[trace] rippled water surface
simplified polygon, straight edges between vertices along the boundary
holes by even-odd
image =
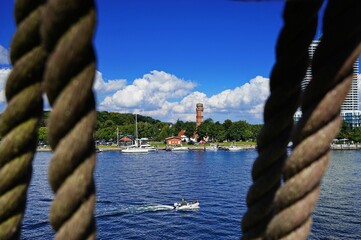
[[[164,152],[144,154],[123,154],[119,152],[99,152],[96,173],[97,198],[96,215],[98,234],[98,239],[239,239],[241,234],[240,227],[240,221],[246,209],[245,204],[245,196],[250,184],[250,170],[253,162],[257,155],[257,151],[227,152],[222,151],[214,152],[189,151],[191,152]],[[323,182],[318,206],[314,215],[314,222],[310,239],[361,239],[361,152],[357,151],[334,151],[334,156]],[[34,173],[29,193],[27,210],[23,225],[22,239],[51,239],[54,233],[48,223],[47,217],[52,195],[46,179],[48,165],[51,153],[38,153],[34,162]],[[182,198],[189,200],[198,199],[200,203],[200,209],[192,211],[176,211],[172,209],[171,205]]]

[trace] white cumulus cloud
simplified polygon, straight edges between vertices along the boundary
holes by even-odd
[[[118,90],[123,89],[126,85],[126,80],[122,79],[118,79],[105,81],[101,72],[97,71],[96,72],[96,73],[94,85],[94,90],[98,92],[114,92]]]
[[[105,98],[103,102],[100,105],[101,108],[119,110],[128,108],[135,109],[155,110],[161,108],[168,100],[182,97],[191,92],[191,91],[196,85],[195,83],[181,79],[174,75],[161,71],[154,70],[140,78],[134,80],[132,84],[127,86],[123,89],[119,90],[114,94]]]
[[[5,84],[8,77],[11,71],[11,69],[5,68],[0,68],[0,104],[5,102],[6,101],[5,96]]]
[[[233,116],[235,120],[243,120],[247,118],[260,122],[262,119],[262,114],[265,102],[269,94],[269,79],[259,76],[240,86],[226,90],[212,96],[208,96],[204,93],[199,91],[194,91],[196,84],[190,81],[186,81],[166,72],[154,70],[141,78],[135,79],[133,83],[127,86],[113,94],[106,97],[100,104],[100,110],[124,112],[131,112],[154,117],[163,121],[175,121],[178,119],[186,121],[195,121],[195,109],[197,103],[204,103],[204,118],[212,118],[215,114],[219,116],[223,114],[229,118]]]
[[[255,77],[257,78],[252,79],[247,83],[234,89],[229,89],[224,91],[209,98],[208,104],[213,108],[218,110],[229,109],[250,110],[250,111],[260,104],[264,104],[265,100],[269,94],[269,79],[259,76]]]
[[[1,45],[0,46],[0,64],[9,64],[9,53],[7,49]]]
[[[179,119],[185,121],[195,121],[195,109],[197,103],[203,103],[204,107],[204,118],[211,118],[222,121],[226,119],[239,120],[246,120],[252,122],[262,122],[262,115],[265,102],[269,94],[269,79],[264,77],[258,76],[243,84],[232,89],[228,89],[213,95],[208,96],[203,92],[195,90],[196,86],[195,82],[182,79],[172,74],[161,71],[154,70],[140,78],[135,79],[132,83],[127,85],[127,81],[123,79],[111,80],[104,80],[102,73],[97,71],[94,87],[95,91],[102,95],[102,99],[99,105],[99,110],[137,113],[164,121],[169,121],[174,122]],[[2,68],[0,71],[0,104],[5,104],[5,98],[4,89],[6,80],[12,69]]]
[[[186,96],[179,102],[173,104],[172,109],[172,113],[177,115],[181,119],[191,121],[195,121],[195,107],[197,103],[204,103],[204,114],[205,118],[214,118],[211,116],[223,116],[223,118],[232,118],[235,120],[240,120],[261,121],[265,102],[269,94],[269,79],[259,76],[242,85],[233,89],[228,89],[214,95],[208,97],[205,93],[198,92],[194,92]]]

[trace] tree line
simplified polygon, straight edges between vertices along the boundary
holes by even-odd
[[[179,120],[174,124],[160,121],[147,116],[138,115],[138,133],[139,137],[151,138],[155,141],[164,141],[165,138],[172,136],[176,136],[180,130],[185,130],[185,135],[190,138],[196,131],[200,139],[201,138],[208,137],[208,139],[215,142],[230,141],[255,141],[259,133],[262,126],[261,124],[250,124],[245,121],[237,121],[225,120],[222,124],[218,121],[214,122],[211,118],[207,119],[196,129],[196,123],[187,121],[186,122]],[[117,127],[121,135],[135,135],[135,115],[128,113],[117,113],[113,112],[99,111],[97,114],[97,121],[94,138],[97,140],[115,141],[117,137]],[[361,142],[361,127],[352,128],[347,122],[344,121],[337,137],[339,139],[348,139],[354,142]],[[46,111],[43,115],[39,129],[39,141],[47,142],[47,121],[50,112]]]
[[[337,137],[339,139],[347,139],[354,142],[359,143],[361,142],[361,127],[356,127],[352,128],[347,122],[343,121],[342,126],[339,133]]]
[[[262,125],[258,124],[254,125],[250,124],[245,121],[237,121],[233,122],[229,119],[221,123],[218,121],[214,122],[211,118],[207,119],[197,128],[195,122],[177,120],[177,122],[173,124],[154,119],[148,116],[137,115],[138,129],[138,137],[150,138],[154,141],[159,141],[163,142],[165,138],[172,136],[177,136],[179,131],[185,130],[185,135],[189,138],[193,137],[196,132],[199,139],[203,139],[207,137],[208,140],[216,142],[229,141],[254,141],[259,133]],[[97,122],[94,136],[95,140],[116,141],[117,137],[117,128],[120,135],[130,135],[135,136],[135,115],[128,113],[119,113],[103,111],[97,111]],[[50,112],[45,112],[41,121],[39,131],[39,141],[47,142],[47,120]]]

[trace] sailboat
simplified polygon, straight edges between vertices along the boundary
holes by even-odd
[[[121,153],[148,153],[149,151],[148,149],[144,148],[141,147],[140,139],[138,139],[138,131],[137,118],[137,114],[135,114],[135,121],[136,125],[135,133],[136,137],[135,141],[135,145],[130,146],[125,149],[122,149]]]
[[[144,148],[136,147],[127,147],[126,149],[122,149],[121,152],[124,153],[147,153],[149,152],[148,149]]]

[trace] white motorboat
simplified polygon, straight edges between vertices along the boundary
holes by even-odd
[[[157,152],[158,150],[158,148],[154,147],[147,147],[143,148],[148,150],[148,152]]]
[[[177,210],[192,210],[200,208],[198,199],[191,202],[187,202],[183,200],[182,201],[181,203],[174,203],[174,209]]]
[[[228,147],[228,150],[231,151],[238,151],[243,150],[243,148],[238,146],[232,146]]]
[[[211,145],[208,147],[206,147],[206,151],[218,151],[218,146],[216,145]]]
[[[140,148],[147,149],[149,153],[150,152],[157,152],[158,150],[158,148],[154,147],[149,144],[142,144],[141,146],[140,144]]]

